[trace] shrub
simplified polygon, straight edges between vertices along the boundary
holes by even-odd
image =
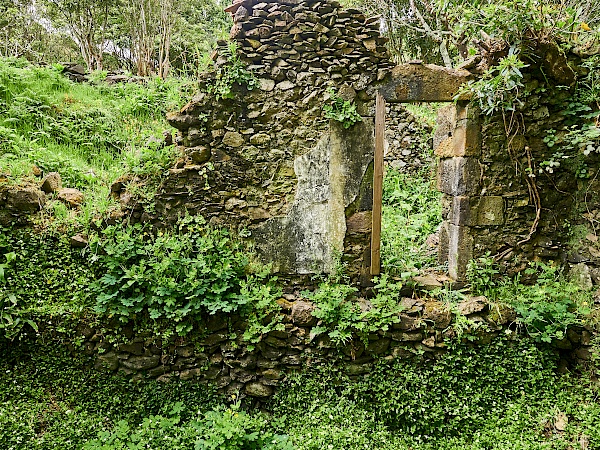
[[[165,319],[174,324],[176,333],[184,333],[192,329],[191,319],[200,317],[202,313],[214,314],[218,312],[247,314],[257,307],[266,308],[274,303],[276,291],[268,279],[268,270],[257,271],[249,278],[245,272],[252,270],[249,259],[243,248],[231,239],[227,231],[212,229],[206,226],[202,217],[188,217],[181,220],[176,231],[152,231],[138,224],[133,226],[112,226],[107,228],[91,242],[99,264],[100,279],[91,286],[96,296],[96,312],[117,317],[125,321],[146,315],[153,320]],[[260,313],[253,317],[264,318]]]

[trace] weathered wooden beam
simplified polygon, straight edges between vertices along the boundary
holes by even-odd
[[[380,260],[381,233],[382,211],[383,181],[384,150],[385,128],[385,111],[386,103],[384,97],[378,92],[376,98],[375,135],[375,143],[374,166],[372,219],[371,252],[371,275],[375,276],[380,274],[381,265]]]

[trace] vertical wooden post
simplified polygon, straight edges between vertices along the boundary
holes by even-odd
[[[376,98],[375,133],[374,175],[373,184],[372,230],[371,241],[371,268],[370,273],[374,276],[380,274],[380,255],[381,233],[382,206],[383,184],[384,138],[385,140],[385,100],[382,95],[378,92]]]

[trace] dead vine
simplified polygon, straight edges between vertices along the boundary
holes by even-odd
[[[527,236],[516,244],[517,247],[529,241],[536,231],[540,220],[542,207],[540,194],[535,181],[536,179],[530,147],[526,145],[524,148],[527,159],[527,167],[524,171],[526,174],[526,181],[530,198],[535,207],[536,215],[529,232]],[[511,160],[515,165],[517,176],[520,168],[523,171],[521,163],[515,154],[513,143],[516,136],[520,134],[520,130],[524,136],[526,129],[525,122],[522,114],[512,111],[508,119],[505,109],[502,111],[503,119],[506,137],[507,137],[507,149]],[[498,255],[497,258],[503,257]]]

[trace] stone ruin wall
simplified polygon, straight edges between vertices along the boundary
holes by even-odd
[[[161,186],[154,210],[146,209],[127,192],[122,182],[112,189],[135,219],[152,223],[173,219],[184,211],[205,216],[212,224],[250,230],[251,237],[266,236],[273,246],[262,251],[278,252],[292,238],[302,241],[289,221],[319,218],[329,224],[325,211],[333,208],[339,229],[332,233],[342,243],[353,273],[365,272],[365,252],[370,234],[374,91],[381,88],[389,102],[450,101],[459,85],[472,78],[470,72],[445,70],[419,64],[392,69],[378,32],[378,23],[354,10],[343,11],[336,2],[286,0],[278,2],[247,3],[237,10],[233,38],[239,45],[239,55],[261,80],[259,90],[239,90],[234,98],[216,102],[212,94],[200,93],[184,109],[168,118],[179,131],[177,139],[184,155]],[[586,227],[600,219],[598,159],[592,154],[587,161],[590,177],[581,180],[564,167],[551,176],[536,174],[542,209],[537,231],[525,242],[537,214],[526,181],[527,151],[537,165],[555,152],[542,142],[547,130],[564,127],[563,108],[572,92],[552,87],[571,83],[550,67],[528,69],[524,81],[532,91],[543,86],[547,92],[531,95],[519,113],[520,123],[509,145],[502,116],[483,116],[464,101],[443,108],[434,140],[438,162],[438,188],[444,193],[441,238],[441,263],[448,263],[452,275],[462,279],[467,261],[489,251],[503,258],[509,271],[519,271],[530,260],[558,260],[574,264],[587,263],[588,277],[594,280],[600,251],[593,228],[582,240],[572,241],[567,223]],[[150,335],[125,328],[126,343],[109,343],[102,331],[83,324],[78,328],[85,354],[94,355],[97,368],[134,377],[194,380],[213,383],[223,392],[267,399],[289,372],[334,360],[352,377],[367,376],[377,360],[439,355],[454,336],[453,314],[443,302],[399,298],[405,308],[392,330],[370,334],[365,343],[357,339],[339,350],[324,336],[313,336],[312,305],[297,295],[287,294],[280,300],[286,329],[270,333],[252,350],[241,339],[245,324],[234,317],[212,316],[193,337],[163,345]],[[491,307],[482,298],[468,298],[456,308],[471,321],[487,325],[491,331],[477,336],[483,344],[514,329],[515,312]],[[323,119],[321,111],[330,82],[357,104],[364,121],[348,131]],[[553,343],[563,355],[563,364],[587,364],[591,357],[591,332],[585,329],[572,329],[563,340]],[[1,208],[10,217],[37,212],[43,202],[37,188],[2,191]],[[397,109],[390,105],[388,130],[406,121],[395,116]],[[215,64],[225,65],[226,43],[222,43]],[[214,74],[206,74],[204,87],[213,81]],[[322,269],[330,262],[322,252]],[[285,262],[298,265],[298,259],[290,257]],[[312,270],[316,268],[296,265],[296,269]]]
[[[212,224],[230,227],[248,236],[265,262],[272,261],[279,272],[303,274],[332,271],[338,252],[342,252],[353,276],[368,273],[372,198],[373,98],[365,93],[368,87],[384,77],[393,66],[385,46],[386,39],[379,35],[379,18],[367,18],[358,10],[341,8],[338,2],[285,0],[280,1],[245,1],[229,8],[235,19],[230,38],[237,44],[237,55],[259,80],[258,89],[250,90],[237,86],[234,98],[218,100],[207,89],[215,81],[215,72],[207,73],[201,83],[200,92],[179,112],[168,116],[169,123],[178,129],[176,141],[183,149],[183,157],[162,184],[155,199],[155,212],[145,210],[120,187],[114,191],[130,207],[134,218],[150,222],[173,218],[185,211],[203,216]],[[323,105],[327,103],[329,86],[346,99],[355,101],[363,120],[348,130],[323,118]],[[217,69],[227,65],[228,42],[221,42],[215,57]]]
[[[164,382],[180,379],[212,384],[222,393],[265,399],[273,395],[288,374],[332,363],[354,380],[369,376],[377,361],[412,360],[417,364],[424,359],[436,358],[445,352],[449,343],[457,340],[457,333],[453,326],[457,312],[473,322],[475,329],[468,331],[472,345],[485,345],[496,339],[520,338],[514,327],[515,313],[511,310],[488,304],[483,297],[468,297],[457,305],[456,311],[451,312],[445,303],[411,298],[400,298],[404,310],[390,330],[369,334],[364,341],[356,337],[345,345],[336,347],[326,335],[313,336],[316,319],[310,314],[315,306],[300,297],[289,294],[279,301],[284,317],[285,330],[268,332],[253,349],[242,338],[245,326],[241,319],[224,315],[212,316],[187,338],[177,338],[169,343],[163,343],[150,333],[135,331],[132,326],[125,326],[117,335],[127,337],[116,342],[109,339],[110,327],[104,326],[99,329],[81,322],[77,327],[77,347],[68,340],[48,338],[45,342],[61,342],[55,345],[67,345],[71,352],[89,355],[96,369],[136,379],[152,378]],[[559,365],[562,369],[588,366],[593,356],[592,335],[588,329],[569,329],[564,339],[551,343],[561,357]],[[367,306],[369,301],[362,299],[363,305]]]
[[[389,145],[386,162],[412,171],[425,163],[417,161],[414,143],[409,145],[411,118],[396,106],[403,102],[452,101],[458,87],[475,76],[466,70],[453,71],[417,63],[394,67],[389,59],[376,18],[367,18],[355,9],[343,10],[337,2],[287,0],[278,2],[245,1],[232,9],[235,21],[231,36],[238,46],[237,54],[259,79],[259,88],[249,91],[238,86],[233,99],[216,100],[206,89],[214,82],[215,72],[207,73],[201,83],[201,92],[182,110],[169,116],[170,123],[179,130],[176,139],[183,155],[161,185],[152,210],[126,191],[126,182],[115,183],[113,192],[121,201],[129,219],[159,224],[173,220],[185,211],[205,216],[213,225],[229,226],[252,239],[265,261],[274,261],[279,272],[300,274],[331,271],[337,251],[342,249],[352,278],[368,273],[371,215],[374,96],[380,90],[388,102],[386,136]],[[573,55],[562,56],[551,48],[539,48],[540,62],[532,61],[523,81],[530,94],[518,112],[508,139],[503,116],[484,116],[464,100],[442,109],[433,143],[437,152],[437,188],[443,192],[443,222],[440,232],[440,264],[447,264],[451,277],[463,280],[468,261],[489,252],[503,262],[508,273],[522,271],[530,260],[556,261],[580,268],[587,283],[600,281],[600,248],[594,226],[600,218],[598,158],[594,152],[584,160],[589,177],[579,179],[573,170],[576,154],[552,174],[538,173],[539,163],[552,157],[557,148],[549,148],[544,141],[548,129],[565,130],[564,110],[578,77],[584,76],[579,59]],[[40,210],[45,195],[33,186],[2,190],[0,212],[5,222]],[[348,130],[323,118],[322,106],[327,102],[327,86],[333,86],[345,99],[354,100],[364,120]],[[529,153],[541,209],[535,232],[529,235],[536,218],[535,194],[528,183]],[[227,64],[227,43],[222,41],[214,59],[218,68]],[[555,86],[572,86],[567,91]]]
[[[600,251],[595,226],[600,215],[600,183],[598,179],[600,160],[595,152],[584,158],[580,150],[563,151],[559,146],[551,148],[543,141],[551,128],[563,134],[567,129],[565,111],[576,87],[576,79],[587,74],[580,69],[582,60],[574,55],[561,56],[555,50],[543,47],[535,51],[542,57],[524,70],[523,92],[530,92],[514,114],[485,116],[474,106],[463,102],[442,109],[438,118],[438,127],[434,138],[435,154],[439,157],[437,183],[439,190],[443,192],[443,223],[440,233],[440,262],[448,262],[451,276],[463,279],[468,261],[488,253],[500,261],[508,274],[522,273],[530,261],[556,262],[574,268],[584,285],[600,284]],[[564,151],[561,165],[551,173],[540,169],[540,163],[553,157],[553,153]],[[587,177],[577,177],[577,168],[587,168]],[[535,221],[538,210],[535,203],[539,204],[539,220]]]

